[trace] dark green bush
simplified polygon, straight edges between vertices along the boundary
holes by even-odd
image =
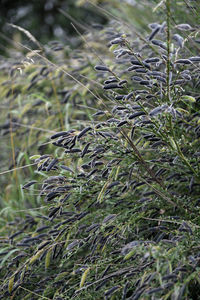
[[[163,10],[157,7],[155,14],[159,21],[148,25],[148,33],[141,33],[117,18],[111,21],[109,27],[85,37],[87,41],[85,50],[68,55],[68,60],[63,63],[62,59],[55,64],[39,53],[39,65],[46,64],[43,70],[33,63],[28,68],[35,68],[35,75],[52,72],[50,98],[58,94],[59,110],[55,103],[49,111],[50,121],[60,129],[51,134],[41,135],[42,143],[49,135],[52,145],[41,149],[30,158],[37,166],[35,181],[27,181],[23,187],[24,191],[30,190],[39,194],[37,206],[41,200],[39,210],[29,210],[26,216],[22,215],[5,224],[0,263],[2,300],[10,296],[16,299],[150,299],[198,299],[200,294],[199,275],[199,205],[200,182],[199,161],[200,114],[199,81],[198,27],[193,23],[176,23],[176,19],[180,20],[174,3],[168,0],[163,5]],[[41,91],[45,96],[50,86],[42,80]],[[70,102],[63,114],[62,98]],[[189,12],[194,14],[197,8],[192,7]],[[54,94],[56,86],[62,89]],[[184,11],[184,1],[179,8]],[[175,11],[175,20],[170,16]],[[104,44],[111,50],[106,52]],[[38,120],[37,115],[33,114],[33,119]],[[47,56],[55,62],[55,57]],[[165,15],[165,21],[159,19]]]

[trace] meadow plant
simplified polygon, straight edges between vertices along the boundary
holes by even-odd
[[[39,210],[31,210],[26,214],[6,224],[1,242],[2,246],[0,266],[1,278],[1,299],[6,299],[10,296],[16,299],[101,299],[198,299],[200,293],[199,270],[200,255],[199,248],[200,231],[199,212],[200,173],[199,166],[200,108],[199,85],[200,66],[199,45],[199,27],[192,23],[175,23],[172,14],[176,5],[167,0],[156,4],[155,13],[159,21],[146,25],[147,32],[145,34],[131,30],[132,26],[113,17],[108,26],[83,37],[87,41],[83,50],[74,51],[69,61],[74,63],[69,72],[63,65],[63,61],[53,63],[50,56],[36,55],[42,64],[46,63],[38,72],[37,65],[33,64],[36,73],[32,85],[51,70],[58,76],[52,78],[53,85],[51,92],[62,82],[63,88],[57,92],[60,114],[52,106],[50,114],[52,122],[60,123],[59,130],[44,135],[49,137],[48,147],[29,158],[35,165],[37,177],[24,183],[22,190],[28,195],[29,189],[39,195],[41,206]],[[62,103],[67,104],[65,113],[71,121],[66,123],[63,118]],[[190,1],[192,14],[196,12],[195,2]],[[64,89],[66,74],[68,86]],[[159,14],[166,17],[160,21]]]

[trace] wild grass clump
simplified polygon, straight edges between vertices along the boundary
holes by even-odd
[[[101,58],[101,51],[104,47],[95,40],[99,48],[94,52],[94,44],[87,42],[87,56],[89,63],[82,69],[78,67],[79,77],[75,66],[71,67],[70,78],[67,82],[74,97],[70,98],[73,109],[77,109],[77,101],[85,97],[86,101],[76,113],[74,117],[80,120],[77,124],[72,123],[64,124],[49,136],[52,145],[41,153],[33,153],[32,162],[37,165],[38,178],[26,182],[22,189],[26,191],[30,189],[40,195],[41,206],[39,210],[32,210],[25,216],[17,217],[5,226],[2,241],[2,258],[0,263],[2,276],[1,299],[11,296],[17,299],[138,299],[198,299],[200,293],[199,270],[199,241],[200,237],[199,208],[200,177],[199,162],[199,111],[200,107],[199,88],[199,69],[200,57],[198,51],[198,27],[192,23],[177,23],[175,27],[171,16],[174,6],[167,0],[164,5],[165,19],[148,25],[148,32],[144,35],[132,30],[129,24],[117,20],[110,22],[109,28],[105,28],[98,32],[98,38],[106,44],[110,51]],[[56,79],[56,83],[69,73],[62,66],[53,63],[49,65],[61,76]],[[74,77],[80,93],[75,90],[71,81]],[[58,122],[59,116],[58,110],[51,119]],[[162,13],[157,6],[155,11]]]

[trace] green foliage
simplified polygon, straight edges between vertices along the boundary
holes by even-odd
[[[134,7],[125,3],[120,14],[113,4],[109,26],[98,30],[91,29],[89,33],[79,37],[83,44],[75,51],[60,44],[50,43],[40,52],[28,51],[25,58],[21,54],[8,61],[2,71],[1,103],[7,113],[2,114],[1,133],[11,151],[1,151],[3,161],[7,163],[11,152],[14,171],[2,174],[2,185],[5,191],[2,195],[1,234],[0,266],[1,280],[1,299],[54,299],[198,299],[200,293],[199,266],[200,257],[199,253],[200,227],[199,215],[200,171],[199,166],[200,108],[199,85],[199,31],[195,15],[199,8],[195,1],[189,9],[185,1],[174,2],[168,0],[160,1],[137,2]],[[147,11],[147,23],[136,21],[134,27],[131,19],[131,11],[138,16]],[[180,11],[186,11],[183,23]],[[17,195],[14,185],[21,188]],[[99,8],[101,13],[107,14],[106,10]],[[31,169],[21,168],[26,164]]]

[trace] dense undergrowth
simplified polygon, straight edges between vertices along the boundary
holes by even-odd
[[[199,266],[200,253],[199,248],[200,232],[199,207],[200,181],[199,158],[200,117],[199,76],[199,25],[197,20],[200,7],[195,1],[174,1],[143,3],[135,7],[124,5],[119,16],[120,7],[113,7],[112,15],[99,7],[100,12],[111,18],[108,27],[97,26],[80,38],[80,48],[73,51],[57,42],[51,42],[35,52],[26,47],[20,51],[11,53],[12,58],[1,62],[1,104],[2,108],[1,131],[2,136],[1,153],[2,169],[8,168],[9,153],[12,153],[12,176],[2,171],[2,199],[0,253],[1,299],[174,299],[199,299],[200,289]],[[143,19],[141,27],[125,17],[130,15],[131,11],[136,15],[147,13],[146,28]],[[12,151],[5,150],[6,145]]]

